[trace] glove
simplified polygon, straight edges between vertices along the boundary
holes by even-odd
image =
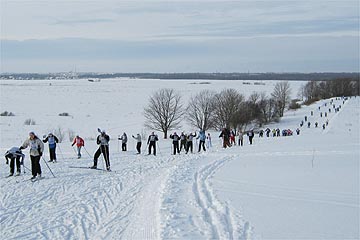
[[[6,158],[6,164],[8,164],[8,160]]]
[[[73,146],[75,144],[70,145]]]
[[[21,147],[18,148],[21,150],[25,149],[21,146]]]
[[[39,151],[39,156],[42,157],[42,153],[43,152]]]
[[[24,165],[24,161],[22,159],[20,162],[20,165]]]

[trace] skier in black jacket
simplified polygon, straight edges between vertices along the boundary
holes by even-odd
[[[151,148],[153,148],[153,153],[156,157],[156,141],[158,141],[158,136],[154,134],[156,133],[153,132],[152,133],[148,138],[148,139],[147,143],[149,147],[148,148],[148,155],[152,154],[151,153]]]
[[[179,143],[180,138],[177,134],[176,131],[174,134],[170,135],[170,138],[173,139],[173,155],[176,155],[176,151],[179,155],[180,154]]]
[[[99,136],[97,138],[97,144],[100,145],[97,151],[95,152],[94,157],[94,165],[90,168],[95,169],[96,169],[99,156],[100,156],[102,153],[106,164],[106,170],[109,171],[110,171],[109,149],[109,145],[110,137],[106,134],[107,133],[103,130]]]

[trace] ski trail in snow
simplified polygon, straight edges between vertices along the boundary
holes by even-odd
[[[221,203],[216,197],[214,193],[208,180],[212,177],[215,172],[231,159],[231,157],[220,160],[217,160],[207,165],[195,173],[194,177],[193,192],[197,203],[202,213],[202,217],[205,224],[207,228],[207,232],[210,233],[208,237],[211,239],[237,239],[239,231],[237,229],[236,223],[234,223],[234,218],[227,204],[228,203]]]

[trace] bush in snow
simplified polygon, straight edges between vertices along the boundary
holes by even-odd
[[[59,116],[70,116],[69,113],[63,112],[65,113],[60,113]]]
[[[52,131],[55,136],[57,136],[58,139],[60,143],[63,141],[65,137],[65,133],[61,127],[60,126],[56,129],[55,129]]]
[[[4,112],[0,114],[0,116],[15,116],[15,114],[11,112],[5,111]]]
[[[71,143],[74,139],[76,135],[74,131],[72,129],[68,129],[68,134],[69,140]]]
[[[290,107],[288,108],[293,110],[301,108],[301,105],[298,103],[299,99],[294,99],[292,100],[291,101],[291,102],[289,106]]]
[[[24,123],[24,125],[36,125],[36,123],[34,119],[28,118],[30,119],[26,119]]]

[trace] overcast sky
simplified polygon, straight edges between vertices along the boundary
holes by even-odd
[[[212,1],[159,1],[69,0],[22,0],[1,0],[1,72],[47,72],[70,71],[76,66],[77,71],[86,72],[249,72],[270,72],[359,71],[359,1],[340,0],[336,1],[298,0],[276,1],[272,0]]]

